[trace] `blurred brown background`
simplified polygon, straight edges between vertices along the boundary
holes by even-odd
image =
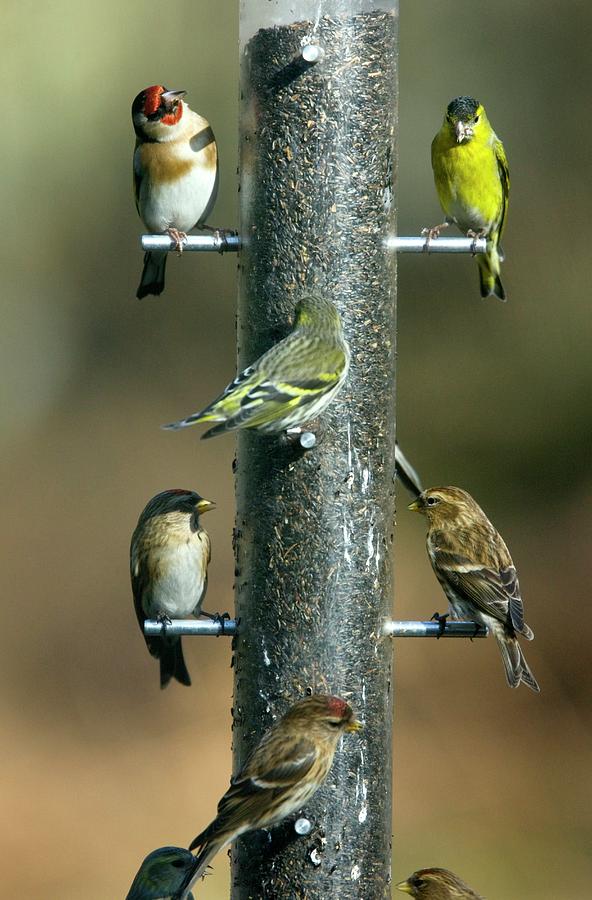
[[[188,89],[190,104],[211,120],[221,149],[221,191],[211,224],[236,225],[237,2],[83,3],[59,0],[53,4],[6,3],[3,12],[3,270],[1,355],[4,603],[2,897],[108,900],[123,897],[144,854],[164,843],[185,844],[210,819],[230,774],[231,651],[227,640],[187,639],[186,654],[195,686],[158,689],[157,665],[148,656],[133,615],[128,576],[128,542],[139,512],[152,493],[170,486],[193,486],[220,505],[206,520],[214,548],[207,608],[232,609],[233,440],[199,443],[197,431],[173,435],[157,427],[209,401],[234,372],[235,257],[207,255],[169,259],[167,291],[160,300],[134,300],[142,262],[137,239],[142,230],[131,199],[131,99],[147,84]],[[591,8],[589,4],[502,0],[495,4],[403,1],[401,15],[400,234],[412,234],[440,219],[429,163],[429,145],[450,98],[468,92],[484,102],[511,161],[512,189],[503,273],[509,304],[479,300],[476,262],[465,257],[404,257],[400,259],[398,404],[400,440],[428,483],[460,484],[473,492],[507,539],[520,573],[527,614],[537,639],[525,649],[544,693],[507,690],[495,643],[399,641],[396,652],[394,875],[399,879],[421,865],[440,864],[455,869],[491,900],[584,900],[592,893],[590,643],[590,442],[592,370],[589,275]],[[427,617],[445,603],[425,557],[423,523],[408,513],[400,495],[396,617]],[[228,873],[222,856],[198,896],[226,898]]]

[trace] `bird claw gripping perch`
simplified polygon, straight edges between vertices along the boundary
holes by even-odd
[[[435,226],[422,228],[421,235],[426,237],[424,252],[429,252],[430,242],[437,239],[440,235],[440,231],[448,227],[450,223],[446,221]]]
[[[223,636],[226,634],[225,629],[225,622],[230,621],[231,617],[228,612],[222,613],[224,614],[216,613],[214,614],[208,613],[202,610],[201,613],[204,616],[220,626],[220,633],[216,636]]]
[[[167,229],[167,233],[171,239],[175,242],[175,248],[179,256],[181,256],[183,251],[183,243],[187,241],[187,233],[174,228]]]
[[[430,621],[437,621],[439,626],[439,632],[437,638],[438,641],[444,633],[446,625],[446,622],[449,616],[449,613],[441,614],[437,611],[431,616]],[[477,628],[478,631],[478,625]]]

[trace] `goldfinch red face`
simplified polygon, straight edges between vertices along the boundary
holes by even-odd
[[[485,112],[482,104],[470,97],[459,97],[450,102],[447,108],[445,121],[454,132],[457,143],[468,142],[477,134],[486,122]]]
[[[182,99],[187,93],[183,90],[167,90],[163,85],[154,85],[143,90],[134,100],[132,106],[132,117],[134,128],[138,137],[142,139],[163,140],[170,128],[180,122],[184,112],[185,106]]]

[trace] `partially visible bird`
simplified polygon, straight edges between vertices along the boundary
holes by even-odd
[[[215,202],[218,184],[218,158],[216,142],[208,121],[189,107],[182,98],[187,94],[185,90],[167,90],[163,85],[153,85],[139,93],[132,103],[132,120],[136,135],[136,143],[133,160],[135,199],[138,212],[149,232],[157,234],[167,233],[176,241],[179,252],[187,231],[198,225],[203,225]],[[167,251],[150,251],[145,254],[143,272],[136,296],[140,299],[150,294],[160,295],[164,288]]]
[[[510,181],[508,164],[503,145],[493,130],[482,104],[473,98],[464,96],[452,100],[448,105],[442,126],[432,142],[431,154],[436,190],[446,218],[446,222],[425,231],[432,237],[436,237],[440,229],[454,222],[462,232],[475,237],[485,237],[487,241],[487,252],[478,256],[481,296],[485,298],[492,295],[503,301],[507,298],[500,278],[500,262],[504,259],[500,242],[504,227],[508,204]]]
[[[518,634],[531,641],[535,635],[524,621],[523,606],[517,574],[507,546],[485,514],[469,493],[457,487],[431,487],[423,492],[408,508],[426,515],[428,522],[426,544],[432,567],[448,599],[450,612],[454,618],[472,620],[487,627],[497,639],[509,687],[517,687],[522,682],[537,693],[541,689],[527,664],[517,639]]]
[[[416,497],[422,492],[423,488],[418,474],[401,449],[397,441],[395,447],[395,475],[409,492],[412,496]]]
[[[203,422],[219,422],[201,437],[209,438],[224,432],[247,428],[270,434],[296,429],[321,414],[342,387],[348,372],[350,357],[349,347],[344,338],[339,314],[332,301],[318,296],[303,298],[297,303],[292,331],[288,336],[272,347],[228,385],[222,394],[204,409],[182,420],[163,426],[167,429],[175,430]]]
[[[130,556],[130,568],[135,610],[142,633],[146,618],[158,618],[165,623],[173,617],[199,616],[207,586],[207,569],[210,558],[210,538],[200,523],[200,516],[216,505],[190,490],[174,489],[161,492],[150,500],[141,514],[131,539]],[[144,636],[151,655],[160,660],[160,684],[164,688],[173,677],[184,685],[190,685],[191,681],[185,664],[180,636]]]
[[[187,849],[169,846],[155,849],[144,859],[135,877],[125,900],[176,900],[181,897],[185,887],[188,883],[196,866],[196,858]],[[189,900],[193,900],[193,894],[186,895]]]
[[[239,773],[232,778],[230,787],[218,804],[218,814],[214,821],[191,842],[189,850],[198,849],[196,873],[192,876],[191,885],[197,880],[213,857],[224,847],[242,834],[255,829],[271,827],[304,806],[325,780],[331,767],[338,742],[344,733],[358,731],[362,726],[356,719],[351,708],[342,698],[326,695],[313,695],[294,704],[287,712],[263,737]]]
[[[399,882],[396,886],[399,890],[408,894],[417,900],[485,900],[472,890],[463,880],[447,869],[433,867],[419,870],[415,872],[404,881]]]

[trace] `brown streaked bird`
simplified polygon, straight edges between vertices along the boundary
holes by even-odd
[[[426,515],[428,522],[426,542],[428,554],[435,573],[449,601],[450,614],[455,618],[471,620],[488,628],[498,640],[508,685],[515,688],[522,682],[537,693],[541,690],[527,664],[517,639],[517,634],[531,641],[534,633],[524,621],[523,604],[516,570],[505,542],[470,494],[459,487],[432,487],[423,492],[408,508]]]
[[[356,719],[350,706],[342,698],[326,695],[313,695],[294,704],[286,713],[263,737],[239,773],[232,778],[230,787],[218,804],[217,816],[212,823],[193,840],[189,849],[198,849],[196,871],[188,888],[199,878],[212,858],[224,847],[242,834],[251,830],[273,826],[305,805],[325,780],[330,770],[339,739],[344,733],[358,731],[362,726]]]
[[[210,558],[210,538],[200,523],[200,516],[216,505],[193,491],[182,489],[162,491],[150,500],[141,514],[131,539],[130,556],[130,568],[135,610],[142,633],[145,619],[157,618],[165,622],[175,617],[199,616],[207,585],[207,569]],[[180,636],[144,636],[151,655],[160,660],[160,682],[163,689],[172,678],[187,686],[192,684],[184,660]]]
[[[410,895],[417,900],[485,900],[474,891],[461,879],[449,870],[436,867],[432,867],[418,870],[408,877],[405,881],[399,882],[396,886],[399,890]]]
[[[218,183],[218,160],[217,147],[211,127],[206,119],[189,108],[183,99],[186,90],[167,90],[163,85],[153,85],[139,93],[132,103],[132,118],[136,139],[133,161],[135,199],[138,212],[149,232],[157,234],[168,234],[175,240],[180,253],[187,231],[196,226],[202,226],[211,211],[216,198]],[[159,296],[164,288],[167,251],[150,251],[145,254],[143,272],[136,296],[140,299],[150,294]]]

